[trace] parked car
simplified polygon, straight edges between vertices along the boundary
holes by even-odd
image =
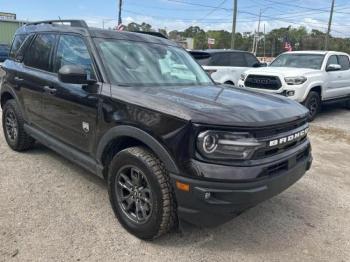
[[[267,65],[260,62],[253,54],[248,52],[235,50],[214,49],[210,49],[205,51],[190,51],[191,55],[199,62],[205,70],[212,78],[212,79],[218,83],[233,85],[237,85],[241,74],[248,69],[255,67],[263,67]]]
[[[6,44],[0,44],[0,62],[3,62],[8,58],[9,54],[9,46]]]
[[[278,56],[267,68],[251,69],[242,74],[239,83],[239,87],[246,87],[255,90],[270,93],[280,94],[302,103],[309,109],[309,118],[311,122],[314,119],[319,111],[323,103],[345,102],[350,109],[350,64],[349,55],[341,52],[327,51],[296,51],[284,53]]]
[[[33,147],[36,140],[106,180],[112,209],[125,229],[141,239],[153,239],[169,231],[177,225],[180,218],[196,225],[215,225],[225,222],[244,211],[281,192],[299,180],[310,167],[312,162],[311,147],[308,138],[307,110],[299,104],[288,99],[215,84],[205,72],[185,50],[166,39],[143,34],[89,28],[84,21],[76,20],[34,22],[18,29],[14,37],[10,59],[6,60],[3,66],[5,73],[0,90],[4,136],[9,146],[16,151],[24,151]]]

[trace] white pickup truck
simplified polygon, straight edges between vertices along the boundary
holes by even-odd
[[[216,49],[210,49],[203,51],[190,51],[191,54],[204,69],[211,77],[215,82],[223,84],[227,84],[237,86],[241,74],[248,69],[255,67],[261,67],[267,65],[264,63],[260,63],[258,59],[250,52],[236,50]]]
[[[258,91],[283,95],[304,104],[310,111],[309,119],[312,121],[320,109],[322,103],[339,102],[345,102],[350,108],[350,62],[349,55],[341,52],[327,51],[295,51],[283,53],[279,56],[267,67],[247,70],[241,76],[238,85],[239,87],[248,88]]]

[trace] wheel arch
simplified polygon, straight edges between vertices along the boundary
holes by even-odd
[[[167,170],[172,173],[178,174],[179,172],[178,168],[174,160],[169,153],[162,144],[158,142],[155,138],[144,131],[138,128],[131,126],[121,125],[123,126],[118,126],[111,129],[103,136],[99,143],[97,147],[96,156],[97,160],[104,168],[103,174],[105,177],[108,166],[109,161],[111,161],[114,155],[124,149],[134,146],[142,146],[146,147],[154,153],[164,164]]]
[[[305,92],[304,96],[302,101],[304,102],[308,96],[311,91],[315,91],[316,92],[320,95],[321,100],[322,100],[323,94],[323,89],[321,84],[319,83],[313,85],[308,88],[307,92]]]

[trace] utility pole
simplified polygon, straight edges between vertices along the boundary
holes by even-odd
[[[119,0],[119,8],[118,12],[119,10],[118,15],[118,25],[121,25],[122,23],[122,14],[121,16],[122,10],[122,0]]]
[[[258,29],[257,34],[257,38],[255,42],[254,55],[256,55],[258,50],[258,46],[259,38],[260,31],[261,15],[261,10],[260,8],[259,16]]]
[[[332,2],[330,14],[328,26],[328,28],[325,40],[325,50],[328,50],[329,41],[331,28],[332,21],[334,8],[335,2],[335,0],[332,0]]]
[[[235,41],[236,27],[237,11],[237,0],[233,0],[233,15],[232,30],[231,47],[231,49],[234,49],[235,47]]]
[[[264,47],[263,52],[264,60],[266,57],[266,35],[265,26],[265,22],[264,24]]]

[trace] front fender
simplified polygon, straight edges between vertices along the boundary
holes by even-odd
[[[114,140],[121,137],[130,137],[139,140],[150,148],[164,164],[168,171],[175,174],[179,174],[178,168],[175,162],[169,153],[164,147],[163,145],[159,143],[156,139],[144,131],[138,128],[132,126],[123,125],[117,126],[112,128],[107,132],[103,136],[100,141],[97,148],[96,156],[99,163],[102,163],[102,157],[104,150],[109,143]]]

